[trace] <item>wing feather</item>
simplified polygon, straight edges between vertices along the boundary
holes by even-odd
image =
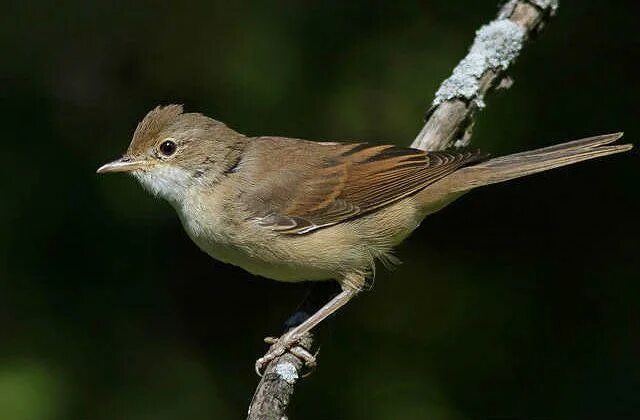
[[[365,143],[352,144],[332,144],[318,150],[318,161],[310,167],[311,171],[299,171],[286,175],[297,179],[288,179],[286,199],[270,197],[269,186],[261,190],[260,199],[267,210],[257,212],[256,217],[261,225],[282,233],[293,234],[305,234],[320,228],[333,225],[376,210],[415,193],[462,167],[484,159],[478,151],[459,151],[425,152],[420,150],[386,145],[373,145]]]

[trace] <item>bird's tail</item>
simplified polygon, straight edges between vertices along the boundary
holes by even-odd
[[[428,187],[418,195],[420,200],[425,207],[427,214],[436,211],[466,192],[477,187],[505,181],[532,174],[591,159],[632,150],[633,144],[610,145],[621,137],[624,133],[615,133],[586,138],[544,148],[509,155],[492,159],[463,168],[444,178]]]
[[[480,186],[501,182],[528,175],[587,160],[627,151],[634,146],[630,144],[610,145],[621,137],[624,133],[615,133],[586,138],[548,147],[509,155],[488,160],[462,169],[454,173],[449,181],[453,191],[465,191]]]

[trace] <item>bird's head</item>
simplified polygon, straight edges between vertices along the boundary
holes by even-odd
[[[198,113],[184,113],[181,105],[158,106],[149,112],[138,125],[128,148],[122,157],[100,167],[97,173],[129,172],[139,180],[141,184],[153,193],[171,201],[179,201],[182,195],[192,186],[216,182],[226,172],[237,164],[245,144],[245,137],[222,123]]]

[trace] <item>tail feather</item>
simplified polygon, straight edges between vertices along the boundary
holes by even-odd
[[[623,136],[624,132],[618,132],[609,134],[594,136],[558,144],[538,149],[512,154],[507,156],[494,159],[498,161],[507,158],[537,154],[543,154],[552,152],[573,150],[582,149],[592,149],[596,147],[615,142]]]
[[[622,137],[623,132],[592,137],[534,150],[491,159],[487,161],[464,168],[451,175],[448,180],[449,186],[453,191],[465,191],[480,186],[501,182],[520,177],[591,159],[628,151],[634,146],[630,144],[614,145],[609,145]]]

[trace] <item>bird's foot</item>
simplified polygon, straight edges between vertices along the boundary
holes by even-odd
[[[263,340],[268,344],[271,344],[270,348],[264,356],[258,359],[255,364],[255,372],[261,377],[263,369],[273,360],[287,352],[292,354],[302,360],[307,367],[311,369],[315,368],[316,364],[316,357],[298,343],[302,337],[289,333],[285,333],[280,338],[271,337],[267,337]]]

